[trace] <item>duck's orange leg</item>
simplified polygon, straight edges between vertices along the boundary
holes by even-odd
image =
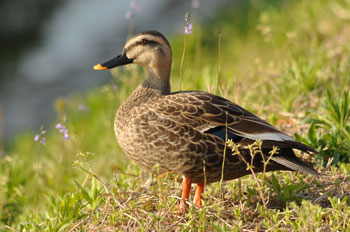
[[[204,184],[197,184],[197,186],[195,194],[193,201],[194,203],[197,207],[201,207],[202,203],[201,202],[202,194],[204,190]]]
[[[183,182],[183,186],[182,199],[184,200],[189,199],[190,191],[191,187],[192,179],[187,177],[184,177]]]
[[[189,198],[191,187],[192,179],[184,176],[182,186],[183,184],[182,194],[180,204],[176,207],[175,212],[181,213],[181,214],[185,212],[185,210],[187,207],[186,200],[190,199]]]

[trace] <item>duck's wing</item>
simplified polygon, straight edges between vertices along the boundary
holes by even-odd
[[[178,92],[167,95],[154,102],[149,106],[155,113],[163,118],[171,120],[176,123],[177,128],[182,125],[187,128],[192,128],[199,132],[204,136],[208,133],[216,136],[223,140],[230,139],[243,145],[248,145],[259,139],[263,141],[262,145],[262,149],[272,149],[273,146],[277,146],[282,150],[281,154],[274,155],[271,159],[276,162],[285,166],[291,169],[318,175],[317,171],[297,158],[291,149],[295,148],[305,152],[311,152],[318,153],[314,149],[296,141],[292,138],[274,127],[270,124],[239,106],[226,99],[209,93],[192,91],[186,92]]]
[[[259,139],[263,141],[263,147],[268,148],[272,148],[272,146],[276,146],[280,148],[294,148],[306,152],[318,153],[315,149],[298,142],[291,137],[276,128],[270,124],[234,103],[222,97],[203,92],[195,91],[184,91],[182,92],[176,92],[166,96],[163,103],[159,105],[157,110],[172,117],[177,117],[176,122],[189,124],[193,127],[202,132],[211,133],[225,140],[225,138],[234,139],[241,136],[240,143],[244,145]]]

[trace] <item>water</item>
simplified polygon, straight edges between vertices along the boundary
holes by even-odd
[[[129,25],[129,21],[125,19],[124,15],[130,8],[130,2],[125,0],[106,0],[102,1],[94,0],[74,0],[57,7],[56,11],[49,17],[40,30],[41,37],[29,49],[25,49],[15,60],[16,61],[6,74],[1,78],[3,81],[0,87],[0,109],[3,113],[3,133],[7,141],[23,130],[33,130],[38,131],[41,125],[45,125],[54,119],[54,111],[52,105],[55,99],[60,96],[66,96],[74,92],[82,92],[106,82],[109,76],[104,72],[96,72],[92,70],[93,65],[119,53],[127,37]],[[139,3],[141,11],[136,14],[134,28],[136,32],[149,29],[158,30],[167,35],[182,31],[184,24],[184,14],[191,9],[191,0],[140,0]],[[213,1],[209,0],[201,0],[196,15],[202,19],[214,14],[216,10],[223,6],[228,0]],[[21,42],[25,43],[25,37]]]

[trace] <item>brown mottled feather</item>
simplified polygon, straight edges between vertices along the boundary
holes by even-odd
[[[209,127],[225,125],[226,111],[229,112],[227,119],[228,129],[237,134],[246,134],[249,128],[243,132],[239,131],[240,123],[246,122],[246,117],[262,128],[267,127],[266,131],[282,133],[257,117],[225,99],[204,92],[179,92],[168,95],[153,96],[151,100],[144,102],[137,107],[125,108],[129,100],[126,101],[118,112],[116,119],[116,129],[122,136],[117,136],[119,143],[129,156],[141,165],[150,170],[155,164],[159,164],[160,172],[174,172],[192,178],[194,182],[204,182],[203,167],[205,162],[206,179],[207,183],[214,182],[220,180],[223,157],[225,145],[222,139],[214,135],[205,132]],[[314,150],[295,141],[264,141],[263,150],[267,156],[269,151],[278,144],[281,149],[278,157],[288,156],[288,159],[277,158],[268,166],[267,171],[278,170],[298,170],[314,174],[318,173],[310,167],[297,169],[303,163],[296,158],[291,148],[295,148],[306,151]],[[227,148],[225,164],[224,180],[234,179],[251,173],[237,156],[233,156],[231,151]],[[136,103],[134,95],[144,95],[149,89],[139,87],[130,98],[134,104]],[[255,159],[256,172],[262,172],[261,156]],[[241,153],[246,160],[250,160],[249,151],[242,149]],[[128,119],[119,124],[121,115],[127,111]],[[241,144],[246,145],[254,142],[254,140],[246,139]],[[295,166],[291,166],[293,160],[297,161]]]

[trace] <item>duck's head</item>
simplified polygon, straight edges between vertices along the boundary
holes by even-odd
[[[151,72],[151,76],[153,76],[160,80],[165,79],[169,79],[172,59],[171,49],[169,43],[163,34],[159,32],[155,31],[146,31],[137,34],[131,37],[126,43],[121,54],[103,63],[95,65],[94,68],[96,70],[101,70],[110,69],[115,67],[133,63],[141,65],[145,67]]]

